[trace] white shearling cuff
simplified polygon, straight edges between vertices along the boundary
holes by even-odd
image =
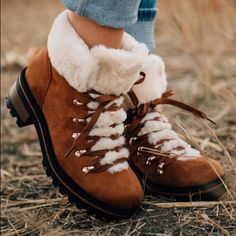
[[[132,87],[135,82],[139,79],[139,75],[148,56],[148,48],[142,43],[137,42],[133,37],[125,33],[122,40],[122,49],[113,49],[100,45],[94,47],[90,49],[74,29],[70,23],[68,17],[68,10],[65,10],[56,18],[54,22],[48,37],[48,51],[51,62],[53,66],[66,80],[71,86],[80,92],[86,92],[90,90],[95,90],[103,94],[110,94],[117,95],[126,94]]]
[[[101,44],[90,49],[69,22],[68,15],[68,10],[65,10],[56,18],[48,36],[48,51],[51,62],[53,66],[65,79],[71,86],[80,92],[86,92],[90,90],[95,90],[103,94],[109,94],[118,95],[125,94],[133,87],[135,93],[138,97],[140,103],[144,103],[159,97],[166,89],[167,84],[163,60],[159,56],[153,55],[149,55],[146,45],[135,40],[131,35],[124,33],[120,49],[107,48]],[[140,72],[146,73],[146,78],[144,82],[138,85],[133,86],[135,82],[139,79]]]

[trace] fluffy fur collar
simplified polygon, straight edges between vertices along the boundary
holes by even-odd
[[[166,89],[166,80],[164,70],[164,65],[160,57],[148,54],[148,50],[145,44],[137,42],[133,37],[126,33],[124,34],[121,49],[110,49],[100,45],[89,49],[85,43],[79,36],[71,25],[68,19],[68,10],[61,13],[55,20],[48,37],[48,50],[50,59],[53,66],[66,80],[71,86],[80,92],[84,92],[93,89],[104,94],[114,94],[116,95],[125,94],[131,89],[133,85],[139,78],[140,71],[144,71],[147,75],[146,79],[142,84],[134,86],[134,90],[140,101],[142,103],[158,97]]]

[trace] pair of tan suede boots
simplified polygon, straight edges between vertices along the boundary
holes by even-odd
[[[43,154],[43,164],[46,168],[47,175],[52,177],[54,185],[59,187],[61,192],[67,194],[70,201],[77,203],[78,207],[82,207],[109,218],[123,218],[130,217],[139,207],[143,198],[144,190],[157,195],[161,195],[179,200],[208,200],[220,198],[226,191],[222,183],[223,169],[219,162],[202,157],[200,152],[187,143],[173,130],[168,120],[162,113],[163,104],[170,104],[186,110],[201,118],[208,119],[205,114],[185,104],[169,98],[173,93],[166,90],[167,84],[164,65],[160,57],[150,54],[146,46],[125,33],[123,39],[121,49],[109,49],[103,46],[99,46],[89,49],[70,24],[67,15],[67,11],[63,11],[56,19],[49,34],[47,49],[42,49],[22,72],[19,78],[10,90],[7,103],[12,115],[16,117],[19,127],[34,124],[38,134]]]

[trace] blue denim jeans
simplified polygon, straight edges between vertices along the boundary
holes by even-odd
[[[126,32],[127,32],[140,42],[142,42],[146,44],[150,50],[155,48],[155,39],[154,35],[155,23],[155,19],[157,12],[157,0],[141,0],[138,11],[138,18],[136,23],[132,25],[125,28]]]
[[[150,49],[154,48],[154,20],[157,12],[156,7],[156,0],[92,0],[62,0],[65,7],[75,12],[76,14],[87,17],[102,25],[115,28],[123,28],[135,38],[139,41],[146,43],[149,48]]]

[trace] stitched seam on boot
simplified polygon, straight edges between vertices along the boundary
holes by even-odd
[[[42,109],[43,107],[44,101],[50,87],[52,79],[52,66],[48,57],[48,69],[49,79],[48,84],[45,91],[43,96],[42,97],[42,98],[40,105]]]

